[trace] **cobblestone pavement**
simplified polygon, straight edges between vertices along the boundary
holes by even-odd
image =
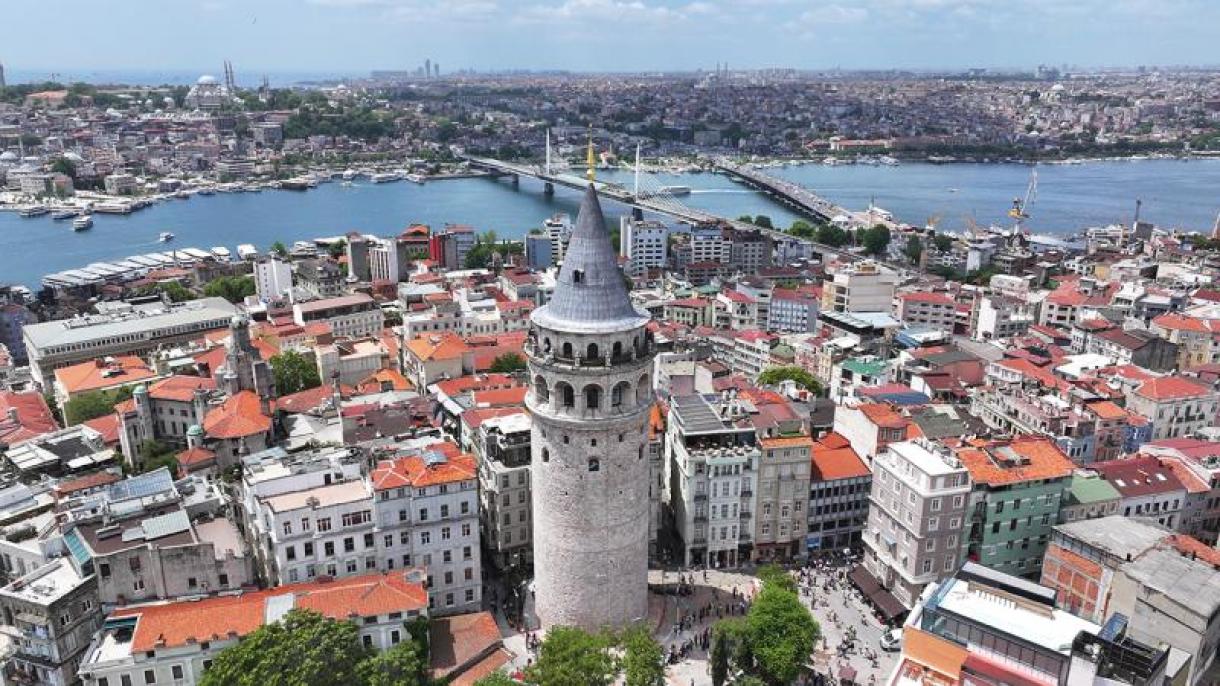
[[[651,570],[649,574],[649,627],[665,652],[679,651],[685,643],[691,645],[685,657],[667,668],[667,682],[673,686],[711,686],[707,654],[699,641],[718,619],[745,611],[748,599],[757,591],[758,580],[745,572],[710,570],[678,573],[670,571]],[[801,589],[801,599],[812,611],[820,626],[824,640],[818,655],[812,656],[810,662],[824,672],[828,664],[836,676],[846,664],[857,671],[856,683],[862,686],[883,682],[896,663],[898,653],[881,651],[879,639],[886,629],[846,579],[846,567],[837,567],[818,572],[811,571]],[[501,613],[497,613],[506,646],[518,657],[512,663],[512,669],[523,669],[533,656],[525,647],[525,634],[508,626]],[[854,650],[841,656],[834,653],[850,628],[855,628]],[[685,580],[692,591],[684,596],[676,593],[679,582]],[[865,654],[866,648],[877,656],[876,666]]]

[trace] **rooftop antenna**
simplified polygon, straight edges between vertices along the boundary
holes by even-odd
[[[591,183],[595,182],[595,159],[594,148],[592,138],[592,124],[590,124],[588,131],[587,153],[586,157],[587,169],[586,175],[589,182]]]

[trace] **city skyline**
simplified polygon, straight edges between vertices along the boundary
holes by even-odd
[[[258,74],[290,72],[301,75],[362,75],[373,69],[413,69],[429,58],[447,71],[562,70],[585,72],[689,71],[714,68],[718,62],[745,69],[776,67],[815,70],[1014,68],[1069,64],[1084,68],[1147,65],[1216,65],[1218,57],[1209,49],[1208,28],[1220,20],[1220,6],[1196,0],[1149,0],[999,3],[993,0],[863,0],[859,2],[606,0],[540,0],[515,4],[493,0],[459,0],[444,3],[409,0],[262,0],[252,3],[206,0],[164,6],[141,0],[106,9],[74,0],[56,9],[28,0],[17,0],[7,10],[30,25],[55,27],[74,38],[47,52],[44,32],[20,32],[7,36],[2,60],[13,82],[46,77],[53,71],[89,80],[90,75],[155,68],[167,72],[207,70],[229,58],[251,84]],[[207,41],[183,40],[184,34],[208,35]]]

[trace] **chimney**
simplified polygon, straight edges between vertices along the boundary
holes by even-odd
[[[7,415],[10,422],[19,423],[19,419],[18,408],[14,407],[9,407],[7,411]]]

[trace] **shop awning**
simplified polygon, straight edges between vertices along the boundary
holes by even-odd
[[[862,565],[857,565],[849,572],[848,577],[861,591],[865,595],[871,597],[876,591],[880,590],[880,584],[876,578]]]
[[[878,591],[869,597],[885,617],[887,621],[891,620],[907,612],[907,608],[891,593],[885,589],[878,589]]]

